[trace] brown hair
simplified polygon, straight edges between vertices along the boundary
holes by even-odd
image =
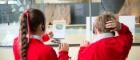
[[[40,10],[36,9],[28,9],[27,11],[22,14],[20,21],[20,28],[21,32],[20,33],[21,37],[20,35],[21,45],[21,54],[22,60],[27,60],[27,57],[26,59],[28,45],[29,41],[28,43],[29,37],[28,38],[26,37],[28,33],[29,35],[30,33],[31,31],[31,33],[36,32],[36,28],[41,24],[42,24],[42,30],[45,31],[45,19],[44,15]]]
[[[93,29],[96,29],[94,28],[98,29],[99,32],[103,33],[110,32],[111,29],[105,27],[107,21],[109,21],[113,19],[116,19],[114,15],[112,13],[108,12],[104,12],[103,14],[99,15],[95,21],[95,23],[93,25]]]

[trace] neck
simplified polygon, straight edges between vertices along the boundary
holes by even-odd
[[[102,32],[96,31],[94,35],[98,35],[103,34]]]
[[[32,34],[33,35],[41,36],[42,34],[37,32]]]
[[[32,38],[35,38],[39,40],[42,40],[41,35],[43,34],[39,32],[34,32],[36,33],[32,33]]]
[[[111,33],[102,33],[98,34],[95,34],[92,42],[91,43],[97,42],[98,41],[104,38],[112,37],[115,36]]]

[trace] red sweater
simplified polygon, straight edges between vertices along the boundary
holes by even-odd
[[[35,38],[31,38],[28,46],[27,53],[27,60],[68,60],[68,52],[64,51],[59,52],[59,57],[57,57],[56,53],[52,47],[47,45],[45,45],[39,40]],[[15,60],[21,60],[20,49],[19,51],[20,47],[19,44],[19,40],[17,37],[14,41],[13,47],[14,57],[15,55]]]
[[[127,26],[126,26],[122,24],[121,26],[121,30],[119,31],[118,32],[119,35],[115,37],[110,37],[101,39],[94,43],[93,43],[86,47],[80,47],[79,53],[78,56],[78,60],[125,60],[127,57],[132,44],[133,38],[133,37]]]

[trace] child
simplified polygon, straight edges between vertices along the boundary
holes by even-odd
[[[45,30],[45,19],[44,15],[40,10],[36,9],[29,9],[20,16],[20,29],[19,36],[14,40],[13,49],[14,54],[15,58],[15,60],[68,60],[68,51],[69,49],[68,44],[63,43],[59,46],[61,47],[59,51],[59,57],[57,58],[56,52],[54,50],[51,46],[45,45],[43,44],[43,41],[46,41],[42,39],[49,39],[41,35],[44,34]]]
[[[78,60],[126,60],[127,57],[132,44],[133,38],[131,33],[127,26],[118,22],[117,19],[118,18],[112,17],[114,16],[108,13],[104,13],[106,14],[103,14],[97,17],[97,19],[96,19],[94,24],[93,27],[94,35],[95,33],[94,39],[90,44],[86,43],[82,46],[80,48],[78,56]],[[118,36],[115,36],[114,33],[116,30],[118,34]]]

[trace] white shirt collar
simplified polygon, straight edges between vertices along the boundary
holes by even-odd
[[[32,38],[36,38],[38,40],[42,41],[42,40],[41,36],[36,35],[32,35]]]
[[[115,36],[111,33],[101,33],[103,34],[95,35],[94,34],[93,41],[90,42],[93,43],[94,43],[104,38],[112,37]]]

